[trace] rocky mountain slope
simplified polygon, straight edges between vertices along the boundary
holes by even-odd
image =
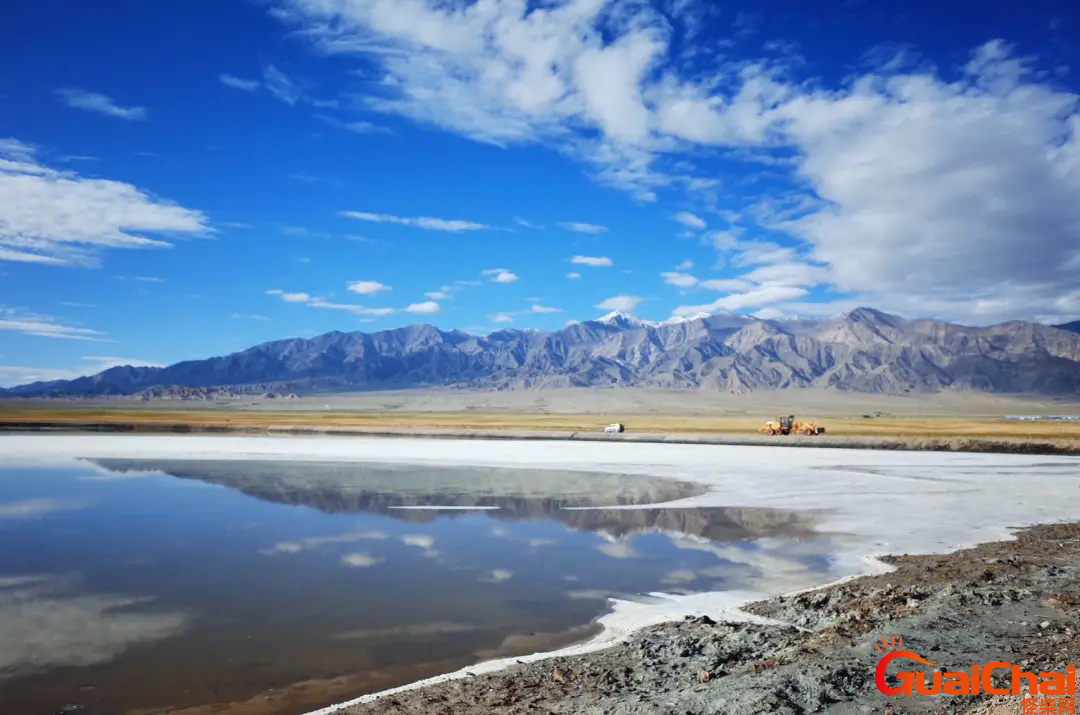
[[[556,332],[504,330],[482,337],[420,325],[368,334],[334,332],[312,338],[273,341],[234,354],[159,368],[119,367],[75,380],[40,383],[9,389],[7,396],[46,396],[165,395],[169,390],[208,395],[219,391],[297,393],[450,386],[495,389],[620,385],[736,392],[793,387],[818,387],[889,394],[941,390],[988,391],[1008,393],[1075,394],[1080,388],[1080,334],[1036,323],[1012,322],[986,327],[969,327],[932,320],[910,320],[862,307],[837,318],[817,320],[763,320],[737,315],[717,315],[649,324],[621,313],[570,325]]]

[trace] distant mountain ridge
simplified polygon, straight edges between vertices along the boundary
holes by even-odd
[[[808,320],[766,320],[737,315],[713,315],[651,323],[617,313],[550,332],[507,329],[481,337],[420,324],[370,334],[333,332],[308,339],[275,340],[234,354],[162,367],[115,367],[94,376],[20,386],[0,394],[7,397],[87,397],[121,395],[163,396],[170,390],[205,396],[218,391],[300,393],[448,386],[483,389],[507,389],[617,385],[733,392],[810,387],[888,394],[949,390],[1058,395],[1080,392],[1080,335],[1068,329],[1017,321],[985,327],[969,327],[926,319],[911,320],[861,307],[836,318]]]
[[[1059,329],[1077,333],[1080,333],[1080,320],[1054,326]]]

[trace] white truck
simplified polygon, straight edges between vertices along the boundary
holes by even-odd
[[[613,423],[604,428],[604,433],[621,433],[625,431],[624,425],[620,423]]]

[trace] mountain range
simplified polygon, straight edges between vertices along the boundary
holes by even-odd
[[[333,332],[308,339],[298,338],[268,342],[237,353],[162,367],[115,367],[92,376],[66,381],[40,382],[3,391],[4,397],[86,397],[136,395],[146,398],[178,396],[205,397],[223,393],[317,393],[447,386],[482,389],[611,386],[632,386],[732,392],[807,387],[894,394],[948,390],[1065,395],[1080,392],[1080,323],[1055,326],[1016,321],[975,328],[927,319],[907,319],[868,308],[860,308],[831,319],[768,320],[727,313],[650,323],[622,313],[568,325],[559,331],[501,330],[482,337],[420,325],[372,333]]]

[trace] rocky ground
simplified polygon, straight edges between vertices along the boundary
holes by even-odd
[[[787,625],[723,624],[702,617],[644,630],[623,645],[598,653],[516,666],[509,670],[390,696],[346,711],[352,715],[571,713],[584,715],[604,713],[694,715],[700,713],[756,714],[761,713],[959,713],[984,715],[1025,712],[1015,696],[940,696],[886,697],[873,684],[873,671],[881,655],[874,647],[883,638],[903,637],[903,645],[946,670],[957,671],[994,661],[1011,662],[1030,672],[1064,672],[1067,665],[1080,663],[1080,525],[1049,525],[1022,531],[1016,541],[988,544],[945,556],[898,556],[887,559],[897,570],[796,596],[750,604],[747,611],[781,621]]]

